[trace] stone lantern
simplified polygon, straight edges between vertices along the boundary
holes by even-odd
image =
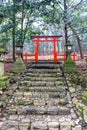
[[[65,45],[65,48],[67,57],[69,57],[73,51],[73,46],[70,42],[69,40],[67,45]]]
[[[11,72],[16,73],[21,73],[25,71],[26,69],[26,67],[24,63],[22,58],[23,52],[23,45],[16,45],[15,47],[15,51],[18,56],[16,60],[13,65],[13,67],[11,71]]]
[[[1,44],[0,47],[0,77],[4,75],[4,56],[7,52],[5,48],[4,49],[3,44]]]
[[[16,44],[15,49],[17,55],[22,55],[23,53],[23,45],[17,45]]]

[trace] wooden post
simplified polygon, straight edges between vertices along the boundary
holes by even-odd
[[[36,41],[36,48],[35,59],[35,63],[39,62],[38,61],[38,55],[39,51],[38,53],[39,49],[39,38],[37,38]]]

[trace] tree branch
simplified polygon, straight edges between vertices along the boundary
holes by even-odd
[[[74,6],[74,5],[70,7],[73,8],[74,11],[83,1],[84,0],[80,0],[80,2]]]
[[[57,2],[58,5],[62,11],[64,10],[60,5],[60,4],[61,3]]]

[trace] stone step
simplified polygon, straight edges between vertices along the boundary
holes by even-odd
[[[70,122],[68,122],[65,120],[64,122],[54,121],[47,121],[49,122],[43,121],[38,121],[32,122],[31,126],[31,130],[82,130],[82,126],[78,124],[78,125],[75,126],[75,125],[74,121],[70,120]],[[64,120],[62,117],[61,120],[63,119]]]
[[[59,69],[29,69],[25,72],[28,73],[61,73],[61,70]]]
[[[21,98],[25,97],[28,98],[33,98],[31,97],[36,98],[54,98],[55,99],[64,97],[65,93],[66,94],[64,90],[63,93],[57,92],[49,92],[51,91],[47,92],[42,93],[44,92],[33,92],[27,91],[25,92],[15,92],[14,94],[14,98]]]
[[[33,93],[33,97],[38,97],[39,96],[43,98],[48,98],[46,97],[53,98],[60,98],[60,92],[52,92],[48,91],[50,92],[43,92],[45,93],[41,92],[37,92]],[[61,95],[62,95],[62,94],[61,93]]]
[[[68,101],[66,95],[63,96],[65,97],[59,98],[55,98],[57,99],[46,97],[48,98],[42,98],[36,97],[38,98],[33,97],[29,98],[25,97],[21,98],[23,97],[19,98],[21,97],[18,98],[18,97],[14,99],[12,103],[16,105],[28,105],[41,106],[58,106],[58,105],[62,106],[66,106],[68,103]]]
[[[33,81],[35,82],[27,81],[22,81],[18,84],[22,85],[33,86],[37,86],[35,87],[39,86],[43,87],[44,86],[54,86],[55,84],[55,83],[51,81],[52,82],[40,81]]]
[[[47,91],[54,92],[58,92],[58,88],[54,87],[38,87],[34,86],[36,87],[32,86],[34,87],[29,87],[28,90],[32,92],[33,91],[37,92],[35,91],[42,92],[49,92]],[[63,89],[59,90],[62,91],[62,90]]]
[[[26,71],[23,75],[19,77],[19,80],[16,85],[17,85],[17,89],[12,93],[8,103],[2,114],[4,118],[3,121],[4,122],[2,126],[0,126],[0,130],[72,130],[82,130],[80,125],[79,124],[80,119],[79,121],[76,116],[74,112],[73,108],[71,108],[71,101],[68,100],[70,99],[66,91],[66,86],[64,86],[62,78],[62,74],[59,68],[59,65],[49,61],[47,61],[47,63],[40,61],[39,63],[28,66]]]
[[[26,65],[30,67],[30,65],[34,64],[54,64],[54,61],[52,60],[38,60],[38,62],[36,63],[35,62],[31,60],[31,61]],[[59,65],[59,64],[58,63],[58,65]]]
[[[42,107],[38,106],[40,107],[30,106],[24,106],[20,105],[22,106],[11,108],[7,108],[4,112],[8,115],[17,115],[15,114],[20,115],[54,115],[61,116],[64,115],[62,116],[69,115],[70,115],[70,108],[64,107],[58,107],[54,106],[46,107]]]
[[[53,96],[51,97],[56,97],[57,99],[57,94],[54,94],[57,92],[59,97],[59,94],[61,96],[65,94],[66,94],[66,90],[64,89],[58,88],[60,89],[53,89],[55,90],[51,89],[46,89],[48,88],[44,89],[42,88],[44,87],[38,87],[40,88],[36,87],[38,88],[34,87],[31,87],[29,90],[29,87],[24,88],[26,87],[20,87],[19,86],[18,91],[23,92],[38,93],[36,92],[43,93],[43,91],[46,95],[47,93],[51,96],[49,97]],[[36,95],[38,94],[33,94]],[[43,95],[42,94],[42,96],[43,96]]]
[[[36,77],[62,77],[62,74],[60,73],[50,73],[52,74],[48,73],[39,74],[37,73],[26,73],[25,76]]]
[[[43,93],[50,92],[50,93],[57,92],[63,94],[65,91],[66,93],[66,88],[63,86],[58,86],[54,87],[56,86],[51,87],[45,86],[38,86],[40,87],[36,86],[28,86],[30,87],[26,86],[19,86],[18,89],[19,90],[22,92],[32,92],[30,93],[34,92],[32,93],[37,92],[45,92]]]
[[[48,108],[42,108],[44,107],[40,108],[41,107],[35,108],[31,108],[27,109],[27,114],[30,114],[28,115],[32,114],[41,115],[41,114],[48,115],[69,115],[70,113],[70,109],[66,108],[61,108],[63,109],[59,108],[55,107],[56,106],[52,107],[52,106]]]
[[[49,82],[41,81],[43,82],[35,81],[33,82],[31,82],[31,86],[35,86],[38,87],[36,86],[47,87],[45,86],[50,87],[48,86],[52,87],[56,85],[55,84],[54,82]]]
[[[54,82],[49,82],[41,81],[43,82],[39,81],[33,81],[35,82],[31,82],[31,86],[36,86],[34,87],[41,86],[42,87],[47,86],[48,88],[48,86],[52,87],[56,85],[55,84]]]
[[[9,120],[5,121],[0,128],[0,130],[72,130],[70,129],[75,130],[82,130],[82,128],[82,126],[78,124],[76,124],[77,120],[76,121],[72,121],[72,119],[70,117],[66,116],[59,118],[54,115],[54,120],[53,117],[48,115],[45,117],[46,119],[45,121],[43,115],[41,115],[38,119],[38,116],[35,116],[35,118],[31,116],[32,118],[31,120],[30,116],[24,117],[23,116],[18,118],[17,115],[10,115]],[[87,130],[85,129],[83,129],[83,130]]]
[[[54,81],[42,81],[44,80],[40,81],[35,81],[33,82],[28,80],[27,82],[27,80],[21,81],[18,82],[18,85],[21,85],[27,87],[36,86],[34,87],[38,86],[45,87],[45,86],[49,87],[50,85],[50,87],[59,86],[63,86],[64,84],[62,80],[61,78],[61,80],[53,82]]]
[[[59,69],[59,68],[58,64],[48,64],[42,63],[44,64],[40,63],[42,64],[39,63],[38,64],[34,64],[29,68],[31,68],[35,69],[33,68],[38,69]]]
[[[29,77],[25,76],[27,77],[22,77],[21,76],[20,81],[27,81],[25,80],[30,81],[45,81],[48,82],[46,81],[50,82],[61,81],[62,79],[62,77],[57,77],[59,78],[55,77],[31,77],[27,76]]]

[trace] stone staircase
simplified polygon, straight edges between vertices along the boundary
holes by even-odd
[[[1,130],[82,130],[81,125],[79,125],[79,121],[80,121],[77,117],[73,109],[73,107],[71,99],[68,97],[70,96],[68,92],[67,91],[67,87],[64,83],[63,80],[62,73],[58,64],[54,64],[54,63],[50,61],[48,62],[42,62],[42,61],[36,64],[28,65],[27,68],[26,72],[20,76],[18,81],[15,85],[17,86],[17,88],[9,102],[3,114],[4,120],[0,129]]]

